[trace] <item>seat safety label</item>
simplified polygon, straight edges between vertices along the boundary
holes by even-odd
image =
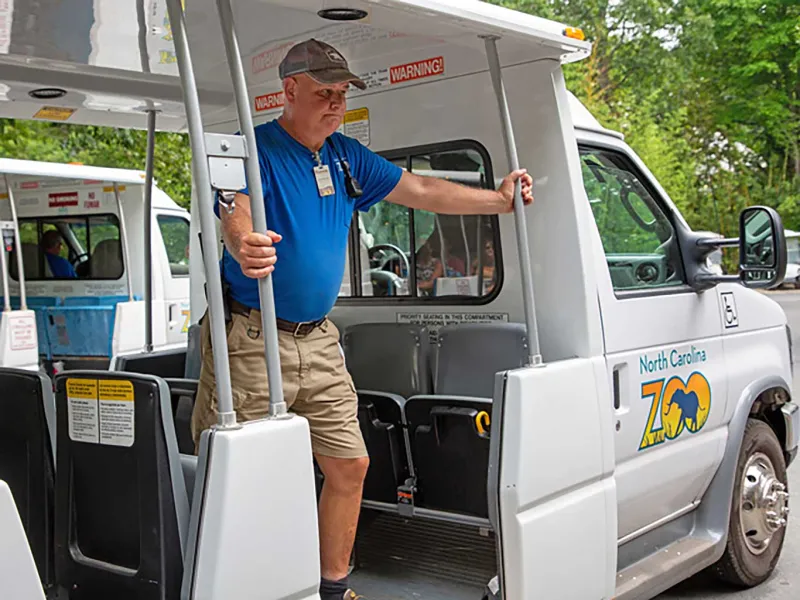
[[[133,385],[130,381],[118,380],[70,379],[66,383],[68,403],[68,423],[70,440],[80,442],[129,447],[133,445],[135,438],[135,410]]]

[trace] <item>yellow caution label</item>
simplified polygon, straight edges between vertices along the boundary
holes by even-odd
[[[483,435],[487,433],[487,429],[489,428],[490,424],[490,417],[486,411],[482,411],[475,416],[475,422],[479,435]]]
[[[114,191],[114,187],[112,186],[106,186],[104,187],[103,188],[103,192],[110,193]],[[121,192],[126,190],[126,186],[122,185],[118,186],[118,188],[119,192]]]
[[[81,379],[77,379],[69,378],[66,383],[67,394],[68,398],[97,400],[98,396],[98,384],[97,380]]]
[[[58,121],[67,121],[76,111],[76,109],[61,107],[43,107],[33,115],[34,118]]]
[[[109,400],[133,402],[134,398],[133,384],[129,381],[123,380],[99,380],[99,399],[102,401]]]
[[[346,112],[344,116],[344,123],[347,124],[359,121],[369,120],[369,108],[360,108],[358,109],[354,109]]]

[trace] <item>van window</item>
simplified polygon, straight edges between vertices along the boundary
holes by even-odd
[[[351,241],[359,239],[368,259],[359,261],[363,278],[372,285],[362,285],[361,297],[445,299],[449,302],[485,302],[500,290],[501,274],[497,218],[493,216],[463,215],[438,215],[427,211],[411,209],[387,202],[381,202],[356,217],[360,235],[351,237]],[[475,143],[445,146],[440,145],[385,153],[385,157],[401,167],[419,175],[439,177],[475,187],[489,187],[493,181],[488,156],[484,149]]]
[[[604,248],[613,286],[616,291],[645,290],[685,285],[685,281],[675,231],[666,213],[659,205],[654,194],[645,187],[643,179],[624,155],[610,150],[587,147],[581,147],[580,152],[583,178],[586,191]]]
[[[173,277],[189,277],[189,258],[190,224],[188,220],[182,217],[167,215],[158,215],[157,220],[167,253],[171,273]]]
[[[31,281],[80,279],[85,280],[118,280],[124,273],[119,224],[118,218],[114,215],[71,216],[23,219],[19,220],[21,248],[26,279]],[[13,255],[9,264],[11,277],[17,280],[16,259]]]

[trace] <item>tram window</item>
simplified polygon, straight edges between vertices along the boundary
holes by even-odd
[[[26,279],[30,281],[79,279],[84,280],[116,280],[122,277],[124,270],[118,217],[114,215],[94,215],[90,216],[67,216],[55,218],[21,219],[19,223],[23,262]],[[11,277],[17,280],[16,259],[13,255],[9,264]]]
[[[189,259],[190,225],[189,221],[182,217],[169,215],[157,215],[157,221],[165,246],[171,273],[173,277],[189,277]]]
[[[361,297],[415,297],[421,300],[447,299],[449,303],[461,301],[486,302],[499,291],[502,270],[499,252],[498,220],[496,216],[462,215],[439,215],[423,210],[412,209],[381,201],[365,213],[358,213],[359,234],[350,238],[360,239],[362,281],[369,281],[371,285],[361,287]],[[405,169],[420,175],[437,177],[476,187],[489,187],[493,181],[488,155],[480,145],[459,143],[385,153],[386,158]]]

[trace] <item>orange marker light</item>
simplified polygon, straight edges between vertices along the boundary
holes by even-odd
[[[564,36],[582,41],[586,40],[583,30],[579,28],[571,27],[567,27],[564,31]]]

